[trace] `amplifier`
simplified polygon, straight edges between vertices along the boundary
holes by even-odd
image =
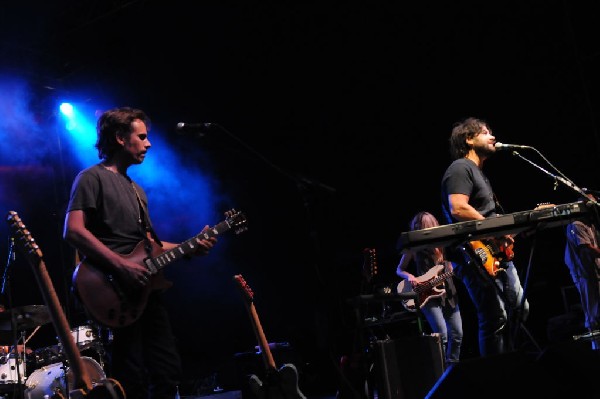
[[[394,340],[378,340],[373,343],[374,361],[374,366],[376,377],[376,390],[380,399],[423,399],[444,373],[444,354],[440,334],[431,334],[422,336],[410,337]]]

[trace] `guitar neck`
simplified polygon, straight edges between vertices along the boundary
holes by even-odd
[[[155,274],[170,264],[182,258],[193,254],[197,250],[198,246],[197,239],[208,239],[219,235],[231,229],[231,226],[227,220],[225,220],[191,238],[185,241],[181,244],[169,250],[165,251],[161,250],[159,255],[145,260],[146,265],[152,274]]]
[[[59,339],[66,353],[68,361],[73,370],[74,380],[73,389],[83,390],[88,393],[93,387],[90,377],[84,365],[73,337],[70,332],[70,328],[62,309],[60,303],[44,263],[41,259],[37,265],[30,262],[48,308]]]
[[[50,277],[47,271],[41,250],[20,218],[15,211],[10,211],[7,220],[14,233],[19,239],[15,240],[19,249],[23,251],[31,267],[47,307],[60,341],[66,352],[67,358],[71,367],[74,380],[72,392],[74,396],[86,393],[93,389],[92,383],[89,375],[84,366],[74,339],[70,331],[70,327],[64,313]]]
[[[451,271],[441,274],[437,277],[429,281],[428,284],[432,285],[436,285],[441,282],[444,281],[453,275],[453,273],[454,272]]]
[[[262,358],[265,366],[268,370],[272,370],[276,369],[276,364],[273,357],[267,340],[265,335],[257,312],[253,302],[252,302],[247,305],[248,312],[251,318],[252,323],[255,334],[258,341],[261,352]]]

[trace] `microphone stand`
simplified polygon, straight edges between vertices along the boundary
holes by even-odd
[[[586,205],[593,210],[594,223],[600,227],[600,219],[599,210],[600,202],[599,204],[595,195],[591,199],[587,194],[585,190],[580,188],[563,174],[559,171],[542,155],[535,148],[531,147],[533,149],[557,171],[561,176],[555,175],[551,173],[535,163],[519,154],[517,151],[513,151],[513,155],[514,155],[529,163],[554,179],[554,188],[557,189],[559,181],[561,183],[575,192],[580,196],[585,199]]]
[[[575,192],[580,196],[586,200],[585,205],[592,210],[592,221],[596,226],[600,228],[600,212],[599,204],[595,196],[591,199],[585,191],[577,186],[574,182],[569,179],[550,163],[538,150],[533,147],[529,147],[534,150],[554,169],[562,176],[555,175],[520,154],[516,151],[513,151],[512,154],[527,162],[554,179],[554,190],[558,187],[559,182],[570,189]],[[526,289],[528,282],[531,263],[531,257],[528,265],[524,287],[523,286],[524,292],[523,298],[520,305],[521,309],[524,305]]]
[[[337,190],[333,187],[313,179],[297,174],[293,174],[276,165],[227,129],[218,123],[211,123],[203,125],[205,129],[210,129],[215,128],[223,132],[250,153],[281,175],[294,182],[301,195],[306,216],[309,233],[315,254],[315,259],[320,259],[320,254],[321,250],[316,226],[314,221],[308,188],[313,187],[317,188],[326,193],[333,195]],[[323,277],[317,262],[313,265],[319,284],[323,287],[327,287],[327,283]],[[199,138],[203,138],[208,135],[200,131],[195,135]]]
[[[2,302],[3,311],[11,312],[11,329],[13,344],[12,348],[7,355],[7,362],[10,366],[10,357],[14,352],[15,365],[17,377],[17,384],[18,396],[20,399],[24,399],[24,385],[23,387],[24,378],[21,374],[23,368],[23,375],[25,375],[25,358],[23,358],[23,363],[21,368],[20,356],[18,352],[18,344],[21,338],[18,334],[16,315],[13,311],[12,306],[12,295],[9,270],[11,265],[16,261],[16,255],[14,237],[11,236],[9,246],[8,259],[3,273],[2,284],[0,291],[0,296],[3,301],[6,297],[6,307]],[[26,351],[24,344],[23,350],[24,356]]]
[[[313,179],[300,175],[291,173],[276,165],[246,143],[227,129],[218,123],[205,124],[207,129],[216,128],[224,133],[257,158],[264,162],[268,166],[295,183],[301,195],[308,222],[309,234],[312,239],[316,255],[320,254],[320,246],[318,242],[317,234],[311,210],[311,204],[308,192],[308,187],[316,187],[329,194],[336,194],[335,188]],[[318,268],[315,264],[315,270],[321,284],[325,287],[325,282]],[[196,137],[202,138],[207,135],[199,132]]]
[[[567,187],[584,197],[586,197],[586,192],[573,183],[570,179],[565,178],[563,174],[559,172],[562,176],[555,175],[528,159],[524,157],[516,151],[513,151],[512,154],[531,164],[532,165],[548,175],[549,176],[554,179],[555,183],[554,184],[555,190],[558,185],[558,181],[562,183]],[[552,166],[549,161],[547,161],[542,155],[542,158]],[[536,149],[532,147],[535,151],[539,153]],[[593,202],[597,203],[595,200]]]

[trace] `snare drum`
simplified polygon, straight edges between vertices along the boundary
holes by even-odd
[[[28,377],[25,386],[25,399],[44,399],[45,394],[51,397],[57,393],[61,393],[64,398],[69,398],[69,393],[67,390],[72,390],[74,381],[73,372],[67,368],[67,377],[65,382],[65,369],[63,363],[56,363],[36,370]],[[83,365],[87,372],[94,387],[106,379],[105,374],[101,367],[94,359],[87,357],[81,357]]]
[[[26,375],[25,366],[21,357],[19,356],[15,357],[14,353],[6,357],[4,363],[0,365],[0,384],[15,384],[19,383],[19,380],[23,383],[25,379],[24,376]],[[22,377],[19,379],[19,375]]]
[[[91,326],[87,325],[83,325],[71,330],[71,334],[80,350],[85,350],[90,348],[98,341],[98,336],[95,330]]]

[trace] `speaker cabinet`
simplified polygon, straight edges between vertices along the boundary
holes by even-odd
[[[425,399],[442,399],[458,397],[469,398],[473,397],[498,398],[532,398],[538,396],[528,396],[532,394],[523,390],[529,390],[532,382],[536,380],[534,362],[532,358],[520,352],[504,354],[465,360],[451,366],[446,370],[444,374],[427,395]]]
[[[556,399],[560,398],[595,399],[600,398],[600,388],[597,383],[600,372],[600,352],[594,349],[593,343],[583,341],[577,342],[567,342],[550,346],[541,353],[528,353],[520,351],[485,357],[465,360],[448,368],[440,379],[427,395],[425,399],[468,398],[482,397],[488,399],[529,399],[533,398]]]
[[[422,336],[410,337],[394,340],[381,340],[373,342],[374,366],[376,378],[376,387],[379,399],[422,399],[442,375],[444,371],[444,360],[441,337],[437,334]]]

